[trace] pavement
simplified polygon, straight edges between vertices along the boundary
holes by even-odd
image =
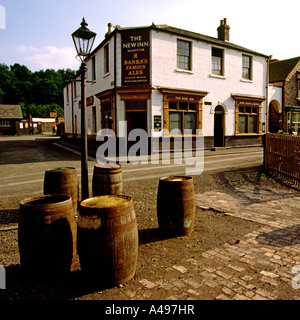
[[[256,145],[258,146],[252,146],[230,147],[221,147],[210,149],[203,150],[204,156],[228,154],[244,153],[253,151],[254,152],[262,150],[262,146]],[[81,149],[81,144],[80,140],[66,139],[61,138],[56,140],[55,144],[67,150],[75,153],[80,155]],[[100,143],[93,141],[88,141],[88,155],[91,161],[96,161],[96,153]],[[171,150],[170,155],[170,159],[177,157],[175,152]],[[191,150],[191,155],[195,156],[195,150]],[[158,153],[160,154],[160,159],[162,156],[161,149]],[[51,138],[57,139],[53,135]],[[120,159],[117,156],[116,159]],[[182,152],[185,150],[181,150]],[[1,142],[1,136],[0,139]]]

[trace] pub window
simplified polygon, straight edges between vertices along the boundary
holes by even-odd
[[[95,81],[96,79],[96,67],[95,56],[93,56],[92,59],[92,67],[91,69],[92,75],[91,74],[92,79],[90,80]]]
[[[177,40],[177,68],[187,70],[191,70],[191,42],[181,40]]]
[[[252,58],[251,56],[243,55],[242,58],[242,78],[244,79],[251,80],[252,78]]]
[[[108,44],[104,46],[104,74],[110,73],[109,72],[109,44]]]
[[[224,50],[222,49],[216,48],[212,48],[212,70],[212,74],[219,75],[223,76],[224,74],[224,66],[223,68],[224,62]]]
[[[109,129],[113,130],[113,114],[112,105],[110,102],[108,103],[101,104],[102,122],[102,129]]]
[[[169,102],[169,132],[170,132],[175,129],[176,129],[180,131],[180,133],[184,133],[185,130],[191,130],[191,134],[196,134],[196,115],[197,117],[196,105],[195,103],[181,102]]]
[[[259,112],[258,107],[248,107],[240,106],[239,109],[239,116],[238,114],[239,120],[239,133],[245,133],[243,134],[254,133],[258,133],[258,114]]]

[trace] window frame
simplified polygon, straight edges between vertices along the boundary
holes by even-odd
[[[181,126],[180,130],[182,135],[184,135],[185,125],[185,114],[189,113],[190,115],[191,113],[195,115],[195,132],[190,133],[193,135],[197,134],[196,133],[197,127],[197,104],[194,102],[173,101],[169,101],[168,104],[169,119],[171,118],[169,113],[177,113],[181,114]],[[173,131],[170,128],[170,120],[169,122],[169,132]],[[171,103],[173,105],[173,108],[170,108]],[[187,108],[182,108],[183,105],[187,106],[185,107]],[[192,109],[191,105],[194,105]],[[175,105],[176,107],[175,109],[174,107]]]
[[[262,118],[263,102],[264,104],[266,100],[264,97],[260,96],[251,96],[235,94],[231,94],[232,97],[235,101],[235,135],[262,135],[262,129],[263,127]],[[251,115],[255,115],[257,118],[256,122],[257,126],[257,130],[256,133],[249,132],[249,129],[247,129],[247,133],[241,133],[239,130],[239,118],[240,114],[243,115],[247,114]],[[248,109],[250,108],[257,108],[255,113],[252,111],[255,109]],[[246,108],[247,109],[242,109],[242,108]]]
[[[70,103],[69,90],[69,84],[66,88],[66,103],[69,104]]]
[[[74,95],[73,99],[76,100],[78,96],[77,89],[77,81],[75,81],[77,80],[73,81],[73,85]]]
[[[177,39],[176,65],[177,69],[189,71],[192,71],[192,42],[190,41],[185,40],[181,39]],[[181,46],[179,46],[181,43],[188,44],[188,51],[188,55],[183,53],[184,50],[187,50],[187,49]],[[188,62],[187,63],[184,61],[180,61],[180,57],[187,58]]]
[[[240,106],[239,107],[239,113],[238,111],[239,120],[238,118],[239,132],[241,134],[258,134],[259,132],[259,107],[257,106],[250,106],[252,105],[246,106],[242,105]],[[250,132],[250,118],[252,117],[255,116],[256,120],[256,128],[255,132]],[[245,132],[241,132],[240,129],[240,121],[241,117],[246,117],[246,128]]]
[[[0,119],[0,127],[3,128],[10,128],[12,125],[12,120],[8,119]]]
[[[94,55],[91,60],[91,79],[92,81],[96,81],[96,56]]]
[[[92,133],[97,133],[97,111],[96,106],[93,106],[92,109],[92,127],[91,129]]]
[[[101,104],[101,128],[103,129],[107,129],[114,130],[114,126],[113,111],[113,107],[111,103],[109,102]],[[108,120],[106,120],[106,115],[107,117]]]
[[[211,50],[211,74],[213,75],[220,76],[224,76],[225,72],[224,71],[224,51],[225,53],[224,49],[216,47],[212,47]],[[221,56],[216,55],[216,52],[214,53],[213,51],[217,51],[222,54],[221,55]],[[215,65],[219,65],[221,67],[219,68],[214,68]]]
[[[252,80],[253,78],[253,62],[253,57],[249,55],[243,54],[242,55],[242,79],[245,80]],[[249,66],[245,66],[244,63],[244,58],[248,58],[249,59],[248,64],[249,62]],[[245,76],[246,74],[250,76],[249,77]],[[246,70],[247,70],[247,72],[243,72]]]
[[[108,74],[110,72],[109,69],[110,69],[109,66],[109,43],[108,43],[104,46],[103,51],[104,49],[104,75]]]

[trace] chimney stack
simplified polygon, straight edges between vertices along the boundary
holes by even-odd
[[[218,39],[224,41],[229,41],[229,32],[230,28],[228,24],[227,26],[227,18],[224,18],[224,19],[220,21],[220,25],[217,29],[218,33]]]
[[[113,25],[112,23],[108,23],[108,31],[105,36],[105,37],[109,35],[112,31]]]

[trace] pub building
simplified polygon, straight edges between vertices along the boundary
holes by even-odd
[[[190,137],[203,136],[205,149],[218,147],[253,146],[261,145],[266,121],[267,73],[267,62],[268,56],[229,42],[230,29],[225,18],[217,29],[217,38],[164,25],[154,25],[139,27],[113,27],[110,22],[105,38],[93,51],[87,60],[87,78],[86,91],[88,140],[96,139],[97,131],[105,128],[113,130],[117,137],[126,138],[131,129],[140,128],[147,132],[148,139],[161,141],[164,137],[177,136],[173,132],[183,135],[185,130],[190,130]],[[64,87],[65,134],[69,137],[80,137],[81,95],[79,76]],[[123,124],[127,120],[127,128]]]

